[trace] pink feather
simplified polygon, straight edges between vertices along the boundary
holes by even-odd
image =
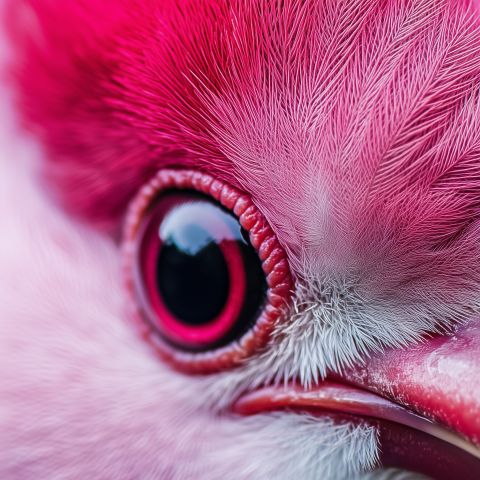
[[[480,30],[471,6],[456,1],[379,1],[274,2],[191,0],[156,2],[134,0],[64,1],[31,0],[12,3],[10,13],[22,17],[13,32],[20,47],[16,73],[22,87],[20,100],[27,121],[44,139],[52,161],[46,174],[55,178],[66,204],[77,212],[102,223],[116,220],[135,191],[159,167],[174,164],[200,167],[247,191],[265,214],[288,252],[294,272],[300,277],[315,277],[328,271],[355,279],[363,295],[387,304],[408,305],[413,316],[431,326],[430,316],[444,323],[477,308],[480,280],[480,259],[478,243],[480,152],[478,85],[480,69]]]

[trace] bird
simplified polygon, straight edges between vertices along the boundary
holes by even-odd
[[[474,0],[62,0],[4,0],[1,5],[3,22],[0,148],[0,326],[1,479],[10,480],[39,478],[147,480],[286,479],[351,480],[478,479],[480,470],[480,73],[480,5]]]

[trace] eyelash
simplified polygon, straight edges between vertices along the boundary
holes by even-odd
[[[129,206],[123,230],[122,253],[124,279],[132,316],[141,333],[156,349],[162,358],[172,364],[175,368],[192,373],[206,373],[231,368],[266,345],[284,306],[289,300],[293,283],[285,251],[281,246],[265,218],[248,196],[237,189],[205,173],[194,170],[186,170],[162,169],[139,190]],[[248,232],[251,244],[257,252],[266,276],[267,289],[265,306],[252,327],[240,338],[220,348],[203,352],[191,352],[182,350],[165,341],[150,325],[141,309],[135,283],[135,269],[139,231],[146,213],[162,192],[173,190],[194,190],[209,196],[236,215],[241,226]]]

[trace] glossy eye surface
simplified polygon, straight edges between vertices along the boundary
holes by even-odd
[[[267,343],[292,290],[292,281],[286,255],[265,218],[247,194],[207,174],[199,171],[162,169],[141,188],[129,207],[124,226],[122,248],[125,282],[133,319],[145,339],[149,341],[163,358],[180,370],[204,373],[234,367]]]
[[[166,340],[179,347],[189,350],[205,350],[225,345],[247,331],[260,312],[264,302],[267,288],[265,277],[258,255],[248,240],[248,234],[240,225],[237,218],[212,198],[198,192],[173,190],[162,193],[156,201],[140,227],[137,289],[145,311],[153,325]]]

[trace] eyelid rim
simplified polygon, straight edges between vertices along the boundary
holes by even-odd
[[[153,345],[161,358],[169,363],[175,368],[188,373],[209,373],[233,368],[267,344],[275,325],[291,295],[293,281],[286,254],[265,218],[248,196],[236,188],[201,171],[190,169],[166,169],[158,170],[153,178],[141,187],[129,206],[124,224],[121,249],[122,257],[124,282],[128,295],[128,305],[132,319],[143,337]],[[223,347],[205,352],[187,352],[179,350],[166,342],[149,326],[149,322],[143,319],[143,315],[136,299],[135,286],[133,275],[137,244],[137,236],[145,214],[154,199],[164,190],[169,188],[182,189],[193,189],[209,195],[235,214],[243,228],[249,232],[250,241],[258,254],[266,275],[267,287],[267,301],[254,326],[237,340]]]

